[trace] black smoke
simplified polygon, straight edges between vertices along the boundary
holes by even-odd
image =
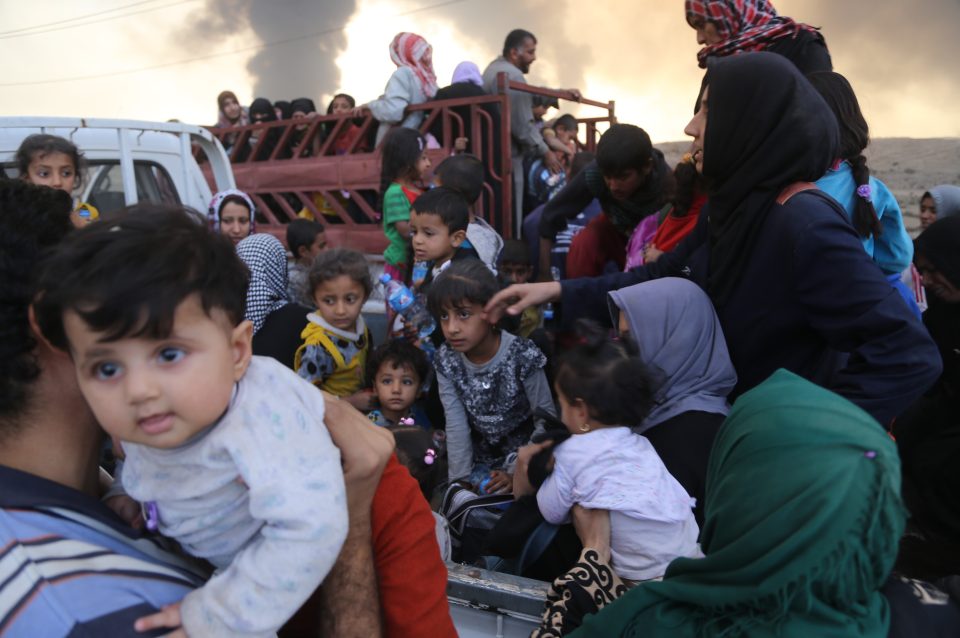
[[[348,23],[356,8],[355,2],[348,0],[281,0],[275,1],[253,0],[207,0],[205,7],[191,18],[190,23],[194,25],[182,38],[189,41],[195,50],[197,42],[216,42],[251,29],[258,39],[249,46],[266,45],[251,56],[246,65],[254,80],[253,95],[265,97],[272,101],[302,97],[316,98],[339,89],[342,80],[335,60],[346,46],[346,35],[341,28]],[[217,87],[217,91],[233,87]]]

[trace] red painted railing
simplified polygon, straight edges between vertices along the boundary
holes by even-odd
[[[386,244],[377,209],[380,168],[380,153],[369,148],[379,123],[367,112],[358,122],[360,130],[344,154],[336,154],[333,145],[339,134],[355,123],[350,115],[317,115],[307,119],[296,119],[238,127],[210,129],[223,142],[232,140],[231,161],[238,188],[250,194],[258,209],[258,230],[272,232],[283,239],[285,225],[305,209],[325,227],[329,242],[371,253],[381,252]],[[508,82],[501,73],[499,94],[429,102],[409,107],[407,112],[424,111],[420,132],[436,131],[441,147],[428,151],[434,165],[453,152],[455,138],[467,137],[467,150],[480,158],[486,168],[487,180],[475,212],[491,223],[505,237],[510,237],[513,229],[509,107],[507,88],[573,101],[571,93]],[[606,110],[604,116],[578,119],[586,128],[577,142],[584,150],[594,151],[601,127],[616,122],[613,102],[603,103],[581,98],[578,102]],[[317,204],[327,203],[325,215]],[[267,155],[271,140],[275,147]]]

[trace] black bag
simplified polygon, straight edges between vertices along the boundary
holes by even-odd
[[[470,489],[458,483],[453,483],[447,489],[441,505],[440,512],[448,521],[452,547],[453,561],[472,563],[480,556],[485,537],[504,513],[503,507],[513,502],[514,498],[512,494],[478,495]]]

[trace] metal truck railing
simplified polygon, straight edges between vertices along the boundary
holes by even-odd
[[[387,244],[380,225],[379,202],[380,156],[372,141],[379,124],[368,111],[361,119],[346,115],[325,115],[237,127],[209,129],[229,151],[237,187],[250,195],[259,209],[258,229],[283,237],[285,225],[302,213],[324,224],[330,244],[352,247],[366,253],[380,253]],[[514,234],[510,137],[509,89],[575,101],[569,92],[546,89],[508,81],[505,74],[500,74],[497,94],[467,98],[433,101],[409,107],[406,112],[424,112],[420,132],[433,134],[441,147],[427,151],[435,165],[453,152],[456,137],[468,138],[467,149],[482,161],[486,170],[485,187],[475,211],[507,238]],[[602,127],[616,122],[614,102],[599,102],[583,98],[578,103],[605,110],[605,115],[578,119],[585,127],[577,141],[582,150],[594,150]],[[338,155],[334,146],[338,136],[354,126],[354,141]]]

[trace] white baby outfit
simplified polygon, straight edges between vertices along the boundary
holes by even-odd
[[[610,510],[612,564],[616,573],[626,580],[641,581],[662,577],[668,564],[677,557],[702,557],[697,541],[699,530],[692,511],[693,500],[668,471],[648,440],[625,427],[611,427],[572,436],[554,449],[555,468],[536,493],[539,509],[548,522],[558,524],[569,522],[571,509],[575,503],[589,509]]]
[[[344,484],[339,453],[323,423],[324,399],[316,388],[273,359],[254,356],[225,414],[218,422],[177,449],[162,449],[126,442],[122,482],[127,493],[137,501],[157,503],[160,532],[179,541],[190,554],[207,559],[217,567],[217,572],[203,587],[185,596],[181,608],[183,626],[190,636],[272,636],[315,590],[334,564],[346,536],[348,525]]]

